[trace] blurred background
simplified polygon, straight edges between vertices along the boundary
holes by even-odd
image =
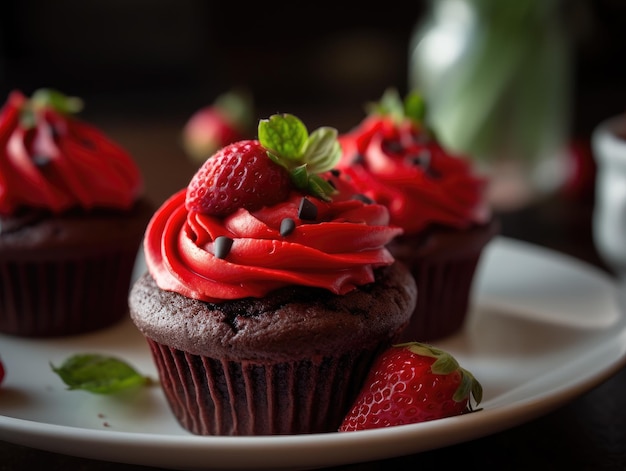
[[[81,115],[110,133],[138,157],[153,188],[159,187],[158,199],[185,180],[189,169],[181,170],[180,179],[168,186],[161,167],[148,160],[153,149],[169,146],[174,154],[180,151],[177,132],[195,110],[212,102],[221,93],[241,85],[251,91],[258,119],[280,111],[300,115],[310,128],[329,124],[344,132],[364,117],[364,104],[379,99],[386,88],[392,86],[404,93],[416,84],[410,79],[415,42],[431,28],[434,7],[444,1],[387,2],[368,9],[363,3],[319,2],[305,4],[285,1],[241,3],[197,0],[54,0],[6,0],[0,20],[0,94],[4,99],[12,88],[28,93],[40,87],[50,87],[84,98],[86,106]],[[623,56],[626,43],[626,3],[622,0],[520,1],[513,4],[554,5],[569,61],[565,66],[565,92],[564,125],[568,142],[580,142],[583,165],[592,166],[585,146],[592,129],[602,119],[626,110],[626,63]],[[444,0],[448,4],[481,6],[487,9],[510,3],[487,0]],[[537,31],[522,26],[514,34],[537,39]],[[548,22],[541,27],[550,32],[556,23]],[[501,47],[503,57],[515,53]],[[537,53],[543,49],[540,41],[534,46]],[[467,44],[475,36],[462,39]],[[589,184],[577,182],[579,188]]]
[[[362,2],[318,2],[306,4],[284,1],[252,2],[244,7],[237,2],[193,0],[55,0],[6,0],[0,18],[0,92],[4,97],[12,87],[28,91],[43,86],[52,86],[69,93],[90,98],[86,111],[141,112],[147,109],[154,113],[188,112],[235,84],[243,84],[251,89],[260,108],[271,112],[317,106],[333,106],[356,120],[361,117],[363,103],[379,98],[386,86],[393,85],[404,91],[407,86],[409,44],[413,30],[431,8],[429,1],[388,2],[367,9]],[[561,3],[568,18],[574,52],[576,88],[572,126],[576,133],[585,133],[601,117],[623,110],[626,106],[624,47],[626,43],[626,3],[622,0],[571,0]]]

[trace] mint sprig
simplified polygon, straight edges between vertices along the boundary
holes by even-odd
[[[20,112],[20,124],[26,129],[30,129],[34,127],[36,123],[36,112],[41,109],[49,108],[54,110],[59,113],[66,115],[79,113],[83,107],[83,100],[77,97],[68,96],[56,90],[47,88],[43,88],[35,91],[29,100],[26,101]]]
[[[307,127],[299,118],[290,114],[278,114],[259,121],[258,132],[259,141],[268,151],[268,156],[271,160],[287,169],[296,188],[303,190],[326,201],[336,192],[335,188],[318,175],[334,168],[341,155],[341,148],[337,138],[338,134],[337,129],[330,127],[321,127],[309,134]]]
[[[378,102],[374,102],[366,104],[366,111],[371,114],[376,114],[390,117],[398,124],[407,119],[412,121],[417,124],[423,125],[427,113],[426,103],[422,94],[415,90],[408,93],[403,100],[396,88],[387,88]]]
[[[83,390],[98,394],[112,394],[128,389],[151,383],[151,379],[141,374],[126,362],[118,358],[96,354],[78,354],[68,358],[58,367],[50,364],[52,369],[68,387],[69,390]]]

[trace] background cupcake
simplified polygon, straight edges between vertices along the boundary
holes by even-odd
[[[137,167],[129,155],[94,127],[77,119],[74,114],[82,108],[81,100],[47,89],[40,89],[29,99],[19,91],[12,91],[0,113],[0,332],[13,335],[43,337],[77,334],[109,326],[128,313],[127,298],[133,268],[145,228],[154,208],[141,196],[143,182]]]
[[[148,270],[134,285],[129,298],[131,318],[149,343],[166,397],[181,426],[195,434],[248,435],[291,434],[336,431],[378,353],[393,342],[407,324],[416,300],[415,284],[407,269],[396,262],[384,246],[402,230],[388,225],[389,215],[385,206],[365,203],[338,181],[341,191],[326,179],[340,152],[335,129],[321,127],[310,135],[302,122],[292,115],[276,115],[259,123],[259,140],[239,141],[222,149],[204,163],[186,188],[176,193],[157,210],[148,227],[144,244]]]
[[[460,330],[466,318],[475,269],[485,246],[497,234],[499,226],[485,200],[486,180],[474,171],[471,161],[464,157],[447,152],[440,144],[425,123],[425,103],[418,93],[409,94],[403,102],[396,90],[388,89],[380,101],[370,106],[369,113],[357,127],[339,137],[343,152],[337,167],[345,178],[361,192],[373,200],[388,207],[392,224],[403,228],[405,232],[390,243],[389,249],[395,257],[409,267],[417,283],[419,296],[411,323],[403,335],[402,340],[432,341],[452,334]]]

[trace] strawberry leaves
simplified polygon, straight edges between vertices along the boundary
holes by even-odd
[[[395,345],[399,347],[406,347],[412,352],[417,355],[435,358],[435,360],[430,367],[433,374],[444,375],[449,374],[457,370],[461,372],[462,378],[461,383],[455,392],[453,398],[456,402],[460,402],[466,398],[471,394],[478,404],[482,401],[483,390],[481,385],[470,372],[460,366],[457,360],[449,353],[436,347],[426,344],[414,342],[409,342],[402,344]]]
[[[400,124],[405,120],[411,121],[417,125],[423,125],[427,111],[424,97],[417,91],[413,91],[407,94],[403,100],[396,88],[388,88],[378,102],[369,103],[366,107],[369,114],[373,114],[390,117],[396,124]]]
[[[296,188],[307,191],[313,195],[327,201],[335,191],[334,187],[318,175],[332,169],[338,161],[341,155],[341,148],[337,138],[337,130],[330,127],[320,127],[310,134],[302,121],[294,115],[288,114],[281,115],[273,115],[268,119],[260,120],[258,128],[258,135],[260,143],[268,150],[268,157],[277,164],[287,169]]]
[[[25,102],[20,112],[20,124],[25,129],[30,129],[36,126],[36,113],[43,109],[51,109],[63,115],[69,115],[79,113],[83,107],[83,101],[77,97],[68,96],[54,89],[43,88],[35,91],[30,99]]]

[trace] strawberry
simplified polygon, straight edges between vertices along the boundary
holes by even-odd
[[[416,342],[410,342],[392,346],[378,357],[355,401],[339,428],[340,432],[372,429],[428,421],[462,414],[472,411],[470,396],[479,404],[482,398],[482,387],[470,372],[460,367],[457,361],[448,353],[432,346]]]
[[[216,216],[226,216],[241,207],[253,212],[265,205],[275,204],[286,199],[292,187],[289,175],[286,169],[267,158],[267,151],[257,140],[245,140],[231,144],[221,149],[201,166],[187,188],[186,209]]]
[[[337,137],[337,131],[332,128],[320,128],[309,135],[305,126],[295,115],[272,115],[269,119],[260,121],[258,130],[259,140],[243,140],[227,145],[208,158],[192,178],[187,188],[185,206],[189,210],[217,217],[225,217],[240,208],[255,211],[266,205],[273,205],[285,200],[294,188],[326,200],[335,192],[333,186],[318,175],[331,169],[339,159],[341,151]]]
[[[182,133],[182,144],[185,152],[191,160],[198,162],[204,162],[206,158],[222,147],[237,141],[245,139],[251,134],[253,110],[252,98],[243,90],[234,90],[219,95],[213,103],[199,109],[192,114],[184,125]]]

